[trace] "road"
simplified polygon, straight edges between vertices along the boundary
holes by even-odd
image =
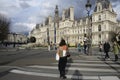
[[[33,50],[22,50],[4,51],[0,51],[0,80],[59,80],[59,73],[57,69],[57,61],[55,61],[55,54],[53,53],[57,53],[53,50],[54,51],[47,51],[47,49],[35,49]],[[67,70],[66,68],[67,74],[66,72],[67,78],[67,80],[109,80],[120,80],[120,59],[118,62],[114,62],[114,57],[111,53],[110,55],[111,59],[106,61],[103,61],[102,58],[104,55],[104,53],[99,53],[96,48],[93,51],[93,55],[91,56],[85,55],[82,53],[78,53],[76,49],[70,49],[71,56],[72,57],[68,59]]]

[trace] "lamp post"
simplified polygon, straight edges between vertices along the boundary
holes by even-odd
[[[90,23],[91,18],[90,17],[90,13],[92,5],[90,4],[90,0],[87,0],[87,1],[86,5],[85,5],[88,17],[88,36],[87,34],[88,42],[87,40],[88,48],[88,54],[91,55],[92,55],[92,27]]]
[[[54,44],[56,44],[56,23],[54,23]]]
[[[13,33],[14,40],[13,43],[13,47],[15,47],[16,41],[16,33]]]
[[[57,30],[59,26],[59,14],[58,5],[56,5],[54,18],[54,46],[56,46],[57,36]]]
[[[48,45],[50,45],[49,34],[49,28],[47,28],[47,41]]]
[[[51,48],[50,45],[49,34],[49,28],[47,28],[47,38],[48,48],[49,52]]]

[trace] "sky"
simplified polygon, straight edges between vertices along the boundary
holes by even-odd
[[[73,8],[74,6],[75,17],[77,17],[78,18],[87,16],[87,11],[86,13],[85,5],[87,1],[88,0],[0,0],[0,14],[3,14],[9,18],[10,18],[11,22],[11,26],[10,28],[11,32],[22,33],[30,32],[35,26],[37,23],[41,23],[44,22],[45,18],[49,16],[49,15],[53,16],[54,14],[54,10],[56,5],[58,5],[59,10],[60,14],[61,17],[62,11],[62,10],[68,8],[72,6]],[[110,1],[112,4],[114,10],[117,14],[117,19],[120,20],[120,0],[110,0]],[[92,8],[91,14],[94,9],[96,0],[91,0]]]

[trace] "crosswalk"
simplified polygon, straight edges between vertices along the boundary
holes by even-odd
[[[120,76],[120,64],[109,60],[109,61],[92,60],[71,60],[73,61],[68,61],[67,65],[66,72],[67,79],[72,80],[120,80],[119,78]],[[57,61],[56,63],[52,63],[48,65],[45,66],[41,65],[43,66],[39,65],[32,65],[19,68],[13,69],[10,71],[11,73],[20,74],[26,75],[39,76],[46,77],[59,78],[59,74],[57,64],[58,66]]]

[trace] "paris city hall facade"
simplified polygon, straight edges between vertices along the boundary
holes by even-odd
[[[88,35],[88,25],[91,26],[92,36],[92,44],[95,45],[99,44],[100,42],[103,43],[106,41],[111,41],[114,32],[116,32],[116,31],[119,26],[119,21],[117,21],[117,14],[115,13],[109,0],[97,0],[96,3],[96,7],[95,5],[94,11],[90,17],[91,17],[91,21],[90,19],[89,21],[87,16],[78,20],[75,20],[74,15],[74,9],[75,8],[71,7],[67,9],[65,9],[62,11],[62,15],[60,18],[59,13],[58,5],[57,7],[56,5],[54,18],[50,17],[52,16],[47,17],[44,23],[38,24],[37,24],[35,28],[31,31],[29,36],[35,37],[36,39],[36,44],[40,44],[45,45],[52,43],[58,44],[60,42],[61,38],[64,38],[68,44],[72,46],[77,44],[81,42],[84,43],[85,40],[87,40],[86,36]]]

